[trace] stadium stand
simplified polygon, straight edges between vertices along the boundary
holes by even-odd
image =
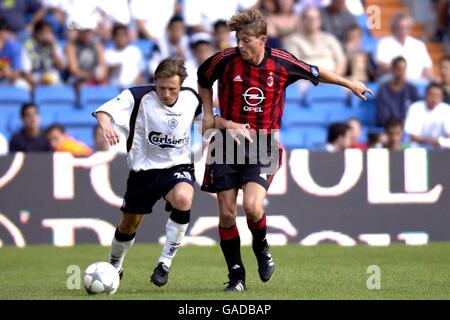
[[[82,110],[90,114],[92,112],[102,104],[111,99],[115,97],[120,92],[120,88],[115,86],[87,86],[80,89],[80,100],[79,105]]]

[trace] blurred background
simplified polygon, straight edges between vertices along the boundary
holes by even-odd
[[[348,148],[366,149],[375,147],[398,150],[417,145],[428,148],[442,148],[448,145],[450,134],[450,37],[450,0],[235,0],[223,1],[189,0],[105,0],[0,0],[0,154],[18,151],[69,151],[76,155],[90,155],[93,151],[109,149],[97,134],[91,112],[125,88],[152,82],[154,69],[164,57],[179,57],[185,60],[189,76],[184,85],[196,88],[196,69],[203,61],[216,52],[236,45],[234,35],[227,29],[226,20],[240,9],[258,8],[266,14],[268,22],[269,46],[287,50],[301,60],[333,71],[348,78],[364,81],[375,93],[364,102],[354,97],[348,91],[336,86],[322,85],[314,88],[304,81],[288,86],[281,139],[287,149],[306,148],[313,150],[339,151]],[[435,109],[440,112],[424,112]]]

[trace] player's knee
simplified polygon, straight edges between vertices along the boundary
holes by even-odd
[[[259,219],[263,212],[263,210],[262,205],[258,203],[255,201],[244,201],[243,208],[246,215],[250,220],[258,220],[258,217]]]
[[[232,225],[235,223],[236,217],[236,208],[232,206],[228,206],[230,207],[222,208],[221,207],[220,214],[220,224],[223,225]]]
[[[179,210],[184,210],[182,211],[188,210],[191,208],[193,196],[192,193],[178,191],[174,193],[173,199],[171,205]]]

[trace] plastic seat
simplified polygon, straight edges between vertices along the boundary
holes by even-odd
[[[310,125],[326,125],[329,121],[329,115],[325,112],[316,112],[312,109],[299,106],[298,104],[286,103],[283,116],[282,123],[282,127],[289,127],[293,125],[303,125],[305,124]]]
[[[326,143],[327,141],[327,131],[326,127],[322,126],[309,126],[311,127],[306,127],[302,128],[304,132],[305,138],[305,147],[309,149],[319,149],[323,147]]]
[[[85,110],[73,110],[66,112],[62,113],[58,113],[56,116],[56,121],[61,124],[65,126],[92,126],[96,125],[97,122],[90,112],[88,112]]]
[[[66,132],[77,140],[81,141],[88,145],[91,149],[94,145],[94,141],[93,134],[94,136],[93,128],[92,126],[78,127],[67,126],[66,128]]]
[[[16,115],[20,116],[20,110],[23,103],[30,102],[31,98],[30,93],[26,89],[18,87],[12,86],[0,86],[0,112],[4,115]]]
[[[76,97],[75,92],[72,86],[64,85],[58,86],[40,86],[36,87],[35,91],[34,100],[38,106],[40,110],[50,112],[65,112],[74,109],[76,105]]]
[[[323,104],[325,105],[329,103],[336,103],[349,104],[349,92],[345,89],[340,86],[327,84],[321,84],[316,87],[311,87],[306,91],[305,98],[305,102],[307,106],[314,104]]]
[[[286,94],[285,98],[286,102],[296,102],[300,103],[302,99],[302,94],[300,90],[299,85],[296,83],[289,85],[286,89]]]
[[[87,86],[81,88],[80,95],[80,102],[81,108],[90,113],[94,111],[103,104],[113,98],[117,96],[120,92],[120,88],[116,86]]]
[[[287,128],[283,128],[280,133],[281,144],[286,148],[289,149],[303,148],[304,146],[304,137],[303,133],[300,128],[301,127],[291,127]]]

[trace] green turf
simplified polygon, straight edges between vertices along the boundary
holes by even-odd
[[[219,247],[181,247],[172,266],[169,282],[165,287],[159,288],[149,284],[148,280],[161,250],[160,245],[136,245],[129,251],[125,264],[125,273],[118,292],[112,296],[89,296],[82,290],[69,290],[65,284],[69,276],[66,272],[68,265],[79,265],[83,271],[91,262],[103,260],[108,252],[108,248],[95,245],[81,245],[71,248],[57,248],[49,246],[32,246],[22,249],[10,247],[0,248],[0,299],[173,299],[177,300],[194,299],[450,299],[450,243],[434,243],[426,246],[412,247],[398,244],[383,248],[360,246],[347,248],[329,244],[312,247],[293,245],[271,248],[276,264],[276,271],[272,280],[268,284],[260,282],[257,272],[256,262],[250,247],[244,247],[242,253],[247,272],[248,291],[240,293],[223,293],[226,271],[223,257]],[[366,283],[368,276],[366,268],[371,265],[378,265],[381,269],[381,290],[367,290]]]

